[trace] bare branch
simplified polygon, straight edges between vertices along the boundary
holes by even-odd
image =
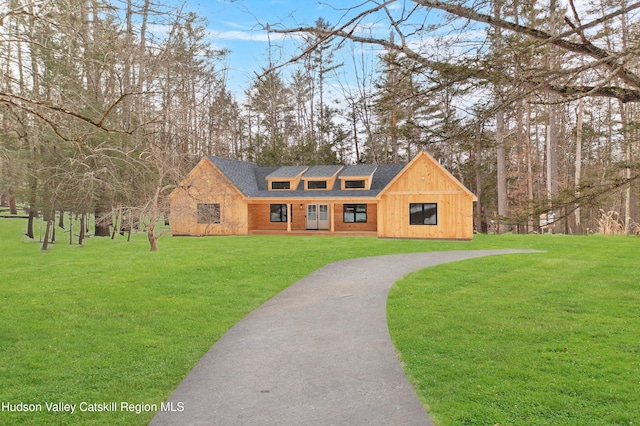
[[[334,30],[326,30],[315,27],[303,27],[292,29],[278,29],[268,28],[270,32],[281,34],[309,33],[318,35],[322,35],[322,37],[302,52],[284,63],[271,67],[258,77],[262,77],[269,73],[277,70],[289,65],[297,62],[304,57],[317,48],[332,37],[337,36],[344,38],[351,38],[356,28],[355,25],[348,33],[344,30],[354,25],[364,17],[383,9],[390,4],[394,3],[396,0],[388,0],[371,9],[364,11],[340,27]],[[345,37],[344,34],[350,35]]]
[[[483,14],[466,7],[435,0],[416,0],[416,3],[424,6],[441,10],[462,17],[475,21],[484,23],[530,37],[536,39],[544,41],[568,51],[584,55],[590,56],[597,59],[602,59],[608,56],[608,53],[589,42],[577,43],[559,37],[555,37],[547,32]],[[615,72],[618,77],[627,84],[640,89],[640,77],[616,61],[605,61],[605,65]],[[621,10],[619,14],[624,13],[640,8],[640,2],[637,2]],[[572,32],[584,30],[574,27]]]

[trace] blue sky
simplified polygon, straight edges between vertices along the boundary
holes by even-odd
[[[228,87],[239,99],[244,97],[243,92],[249,88],[255,75],[260,73],[269,63],[269,50],[273,64],[278,64],[288,61],[296,52],[295,47],[296,43],[288,36],[289,41],[283,40],[283,36],[265,31],[263,27],[267,24],[273,27],[292,28],[303,26],[313,26],[318,18],[322,18],[332,25],[344,24],[360,12],[374,7],[376,3],[359,0],[185,0],[185,10],[194,12],[209,22],[208,28],[213,46],[230,50],[228,58]],[[335,84],[334,93],[340,92],[341,88],[353,82],[356,71],[361,75],[371,76],[377,66],[374,56],[379,52],[379,48],[360,44],[355,47],[347,43],[338,54],[335,63],[345,63],[339,71],[342,75],[327,84]],[[391,28],[388,18],[383,11],[375,15],[368,16],[359,22],[355,31],[367,36],[382,38],[388,38]],[[440,20],[440,13],[420,11],[409,16],[407,23],[423,24]],[[393,14],[412,11],[411,2],[396,1],[388,6],[389,12]],[[428,54],[433,54],[429,40],[420,37],[413,42],[418,50],[427,49]]]
[[[254,75],[268,64],[270,43],[273,62],[277,63],[287,60],[293,53],[293,43],[284,42],[277,34],[269,34],[261,28],[266,24],[275,26],[279,24],[290,27],[306,25],[313,25],[317,18],[322,17],[332,23],[337,22],[344,13],[336,9],[355,2],[346,0],[331,1],[332,6],[322,5],[314,0],[300,0],[296,1],[286,0],[186,0],[185,9],[196,13],[209,21],[210,40],[215,47],[229,49],[231,52],[228,59],[229,72],[228,77],[229,88],[236,93],[249,87]]]

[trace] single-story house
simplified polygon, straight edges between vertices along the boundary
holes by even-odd
[[[421,152],[407,164],[362,164],[343,166],[298,166],[262,167],[250,162],[210,156],[203,158],[171,194],[171,230],[173,235],[203,236],[207,235],[296,234],[370,235],[387,238],[471,239],[473,235],[473,203],[478,198],[472,193],[426,152]]]

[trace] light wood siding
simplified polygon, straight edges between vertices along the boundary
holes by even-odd
[[[317,204],[326,204],[333,205],[334,209],[333,220],[334,218],[333,228],[335,232],[348,231],[376,231],[377,227],[377,205],[373,203],[365,203],[357,201],[348,200],[343,202],[317,200],[312,203]],[[287,231],[287,222],[270,222],[270,204],[285,204],[292,205],[290,202],[275,199],[271,202],[250,203],[248,207],[249,213],[249,230],[272,230]],[[343,223],[343,204],[367,204],[367,223]],[[308,200],[301,202],[293,202],[291,230],[296,231],[306,230],[306,218],[307,206],[310,202]]]
[[[351,202],[346,202],[344,203],[338,203],[334,205],[335,219],[335,231],[377,231],[377,204],[367,204],[367,223],[344,223],[343,218],[343,204],[363,204],[365,203]]]
[[[253,204],[249,204],[248,208],[249,212],[249,230],[276,230],[287,231],[287,222],[270,222],[270,204],[287,204],[290,208],[292,203],[280,200],[274,200],[273,202]],[[302,210],[299,203],[293,203],[292,213],[288,211],[288,214],[292,214],[291,218],[293,219],[291,225],[291,230],[304,230],[306,225],[305,219],[306,207],[304,204]]]
[[[190,235],[194,236],[248,234],[247,204],[242,195],[234,186],[206,157],[191,171],[187,177],[170,196],[171,210],[171,231],[173,235]],[[220,224],[208,224],[198,223],[197,217],[198,213],[198,204],[220,204]]]
[[[473,235],[473,206],[474,196],[435,162],[432,157],[425,155],[420,155],[384,190],[380,197],[378,219],[378,236],[390,238],[423,238],[446,239],[471,239]],[[409,207],[411,203],[437,203],[437,225],[410,225]]]

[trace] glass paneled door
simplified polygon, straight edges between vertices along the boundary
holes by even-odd
[[[329,216],[329,204],[307,204],[307,213],[306,228],[316,230],[326,230],[330,229]]]

